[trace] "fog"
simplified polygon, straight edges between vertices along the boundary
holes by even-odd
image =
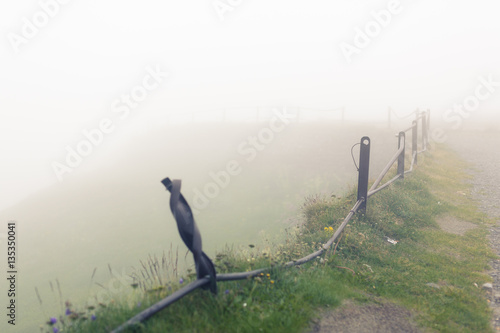
[[[78,298],[84,294],[77,286],[87,282],[93,268],[111,263],[116,268],[132,266],[149,253],[160,254],[167,245],[180,243],[167,205],[169,196],[159,182],[165,177],[183,179],[183,191],[195,210],[206,246],[212,252],[226,243],[243,244],[260,241],[297,221],[303,198],[316,193],[341,195],[355,183],[356,171],[349,149],[365,134],[373,137],[373,177],[395,150],[394,133],[409,126],[415,110],[431,110],[431,140],[446,143],[449,133],[459,130],[498,131],[500,124],[500,60],[498,6],[494,1],[312,1],[158,1],[21,1],[0,3],[1,40],[0,47],[0,215],[2,221],[18,220],[27,241],[22,244],[27,260],[22,267],[41,282],[60,278]],[[52,272],[40,268],[50,255],[58,258]],[[28,285],[23,291],[30,294],[34,285]]]
[[[496,15],[496,5],[491,1],[451,1],[428,1],[342,1],[334,4],[329,1],[315,1],[312,5],[297,1],[274,1],[270,4],[242,1],[228,9],[213,6],[222,2],[200,1],[185,3],[157,1],[146,1],[139,4],[133,1],[81,2],[57,3],[45,11],[53,14],[44,22],[41,5],[34,1],[19,1],[0,4],[0,17],[4,37],[1,46],[0,80],[2,163],[0,207],[7,207],[36,190],[58,182],[50,164],[65,157],[65,147],[82,140],[82,129],[95,127],[104,116],[115,119],[122,114],[113,112],[113,103],[141,83],[147,72],[146,67],[157,68],[168,74],[131,113],[108,138],[102,150],[124,142],[136,131],[144,131],[169,119],[166,115],[213,110],[279,106],[330,109],[345,107],[346,119],[385,120],[388,106],[403,114],[418,108],[430,108],[437,120],[448,109],[474,92],[480,76],[492,75],[494,81],[499,81],[498,64],[499,49],[497,41],[500,25]],[[498,113],[499,93],[494,93],[472,112],[470,118],[485,118]],[[395,8],[379,31],[373,27],[374,13]],[[374,29],[367,43],[356,31]],[[343,43],[359,50],[346,57],[342,48],[355,52]],[[96,152],[88,158],[97,161],[103,154]]]

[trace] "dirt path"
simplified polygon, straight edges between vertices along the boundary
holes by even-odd
[[[413,316],[411,312],[400,306],[390,303],[380,303],[361,305],[348,301],[335,311],[325,311],[320,320],[312,325],[308,332],[311,333],[328,333],[332,332],[343,333],[349,333],[353,332],[362,333],[417,333],[421,332],[413,320]]]
[[[500,132],[480,133],[482,132],[467,132],[458,134],[451,134],[447,144],[463,158],[474,165],[468,172],[474,177],[471,182],[473,187],[472,196],[479,201],[481,209],[487,214],[498,221],[497,225],[490,230],[490,243],[496,254],[500,255],[500,172],[499,168],[500,164]],[[489,273],[492,277],[493,281],[492,288],[489,293],[490,302],[493,312],[492,325],[496,331],[500,331],[500,258],[491,262],[492,269]]]
[[[380,301],[379,302],[362,305],[356,304],[352,301],[348,301],[339,308],[333,311],[326,310],[321,316],[321,319],[313,323],[307,331],[309,333],[328,333],[332,332],[341,333],[352,333],[350,332],[363,333],[420,333],[421,331],[414,321],[412,313],[406,309],[393,303]]]
[[[471,163],[473,167],[466,171],[474,176],[471,182],[473,188],[472,195],[480,204],[481,209],[491,217],[497,219],[498,223],[496,227],[491,228],[490,237],[491,246],[500,257],[500,132],[490,133],[468,132],[466,133],[450,133],[447,144],[463,158]],[[307,332],[312,333],[341,332],[392,332],[396,333],[403,332],[421,332],[412,319],[412,314],[407,310],[392,303],[381,303],[361,306],[348,302],[335,311],[326,311],[317,322],[313,323]],[[492,270],[490,274],[494,280],[490,294],[490,302],[493,312],[492,325],[496,331],[500,331],[500,258],[491,262]],[[442,228],[446,231],[461,234],[475,226],[468,222],[449,219],[445,216],[439,221]]]
[[[464,159],[473,165],[472,169],[468,171],[475,177],[472,181],[474,198],[480,201],[481,209],[490,216],[494,218],[500,218],[500,172],[499,168],[500,164],[500,132],[480,133],[482,132],[466,132],[458,134],[451,134],[447,144],[454,150]]]

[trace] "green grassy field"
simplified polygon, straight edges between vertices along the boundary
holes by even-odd
[[[351,159],[350,147],[366,134],[372,137],[374,158],[371,169],[377,173],[397,147],[392,131],[370,125],[328,123],[318,124],[292,124],[280,133],[250,162],[238,152],[238,147],[268,124],[204,124],[168,127],[161,131],[142,134],[106,155],[100,149],[86,159],[93,167],[84,165],[59,183],[0,213],[0,221],[17,220],[22,244],[18,257],[24,278],[19,281],[19,304],[23,311],[31,314],[19,321],[18,330],[37,331],[39,323],[56,311],[64,312],[64,302],[69,299],[76,304],[93,300],[97,293],[103,301],[125,293],[133,281],[129,276],[139,271],[149,255],[160,258],[171,250],[179,251],[178,270],[185,271],[193,266],[191,256],[185,256],[185,247],[179,237],[175,223],[168,207],[169,195],[160,182],[164,177],[183,179],[182,191],[192,205],[194,188],[202,189],[211,179],[208,173],[223,170],[229,160],[238,160],[243,168],[208,206],[196,214],[196,219],[203,237],[203,249],[212,257],[226,246],[237,248],[253,244],[263,246],[268,242],[283,241],[284,229],[301,221],[300,207],[305,197],[320,193],[327,195],[343,193],[356,179],[356,169]],[[35,289],[37,287],[42,303],[41,307]]]
[[[485,272],[493,255],[486,240],[488,227],[492,222],[479,212],[476,203],[468,197],[469,190],[463,170],[465,166],[456,156],[442,146],[421,157],[416,171],[369,199],[367,215],[356,215],[344,232],[339,243],[321,258],[297,268],[286,269],[280,268],[280,263],[299,258],[315,250],[328,239],[355,202],[354,190],[342,197],[322,196],[309,196],[302,207],[305,223],[300,226],[284,228],[282,242],[264,241],[258,246],[241,249],[229,248],[218,253],[214,259],[219,273],[251,270],[260,267],[274,266],[269,274],[242,281],[219,283],[219,295],[214,296],[205,291],[197,290],[145,322],[128,331],[155,332],[300,332],[307,328],[311,320],[318,317],[318,311],[339,306],[343,300],[351,299],[362,304],[382,299],[396,303],[412,311],[423,330],[445,332],[490,332],[490,311],[481,285],[490,279]],[[55,326],[67,332],[107,332],[193,279],[192,274],[174,275],[171,267],[163,267],[159,257],[144,266],[152,272],[149,281],[139,279],[136,287],[105,303],[68,305],[69,315],[60,314],[55,325],[46,325],[44,330],[51,332]],[[436,223],[436,218],[445,214],[471,222],[478,226],[462,236],[441,231]],[[155,261],[161,266],[156,277],[154,273]],[[397,240],[397,245],[389,243],[386,237]],[[441,288],[428,287],[427,283],[434,283]],[[168,270],[170,270],[170,281],[166,283]]]

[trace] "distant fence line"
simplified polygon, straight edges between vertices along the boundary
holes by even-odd
[[[190,123],[205,122],[216,122],[229,123],[233,122],[254,123],[265,122],[270,120],[274,116],[274,112],[283,107],[240,107],[226,108],[214,110],[209,110],[186,112],[176,114],[174,113],[169,116],[175,122]],[[287,112],[294,115],[294,122],[324,121],[345,121],[345,106],[340,107],[323,109],[308,107],[286,107]]]
[[[329,249],[337,239],[356,212],[366,212],[369,197],[386,188],[398,179],[404,179],[405,174],[412,172],[417,163],[417,155],[424,152],[429,148],[428,132],[430,124],[430,111],[422,112],[417,110],[411,126],[397,134],[398,140],[398,149],[369,189],[368,184],[371,139],[366,136],[362,137],[359,144],[360,148],[358,172],[358,182],[357,201],[333,235],[319,250],[299,259],[285,263],[281,267],[288,267],[300,265],[315,259]],[[193,254],[198,279],[180,289],[133,317],[111,332],[121,332],[128,327],[146,320],[155,314],[198,288],[208,289],[217,294],[217,282],[240,280],[255,277],[264,272],[269,271],[271,267],[263,268],[247,272],[242,272],[223,274],[217,274],[210,258],[201,249],[201,236],[195,222],[189,205],[181,192],[181,181],[166,178],[161,182],[171,194],[170,201],[170,207],[177,224],[180,235],[185,244]],[[406,144],[406,132],[411,132],[411,166],[406,170],[405,164]],[[380,186],[380,184],[391,168],[397,162],[397,175]],[[421,142],[419,147],[418,140],[420,136]]]

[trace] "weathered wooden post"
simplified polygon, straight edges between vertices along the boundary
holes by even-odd
[[[414,159],[414,164],[417,165],[418,153],[418,144],[417,140],[418,136],[418,121],[414,120],[413,122],[412,120],[412,159]]]
[[[402,179],[404,178],[405,160],[405,132],[401,131],[400,133],[399,131],[398,142],[398,151],[402,146],[402,151],[398,157],[397,173],[400,177]]]

